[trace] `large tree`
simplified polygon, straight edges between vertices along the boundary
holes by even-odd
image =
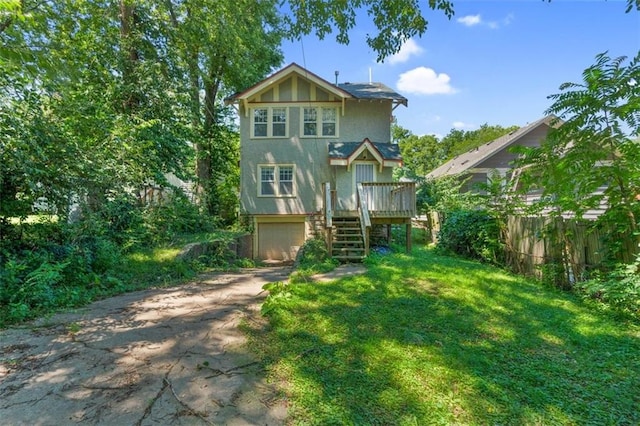
[[[211,214],[229,213],[229,206],[222,205],[220,200],[225,198],[225,188],[230,188],[229,179],[237,175],[237,145],[227,132],[233,124],[223,106],[223,98],[255,83],[282,62],[280,21],[275,0],[223,0],[166,0],[158,18],[168,36],[169,46],[175,55],[174,59],[186,78],[183,83],[189,96],[188,110],[196,152],[196,174],[200,198]]]
[[[212,213],[220,213],[220,200],[230,198],[219,193],[220,187],[228,191],[237,175],[237,141],[232,120],[222,106],[224,96],[256,82],[281,62],[279,23],[275,1],[229,1],[201,0],[179,1],[124,0],[60,1],[24,1],[5,9],[0,22],[0,57],[3,67],[0,117],[7,135],[0,150],[4,166],[0,173],[3,198],[20,196],[26,206],[41,195],[53,200],[44,190],[56,187],[67,194],[87,195],[93,208],[99,208],[102,199],[151,183],[163,185],[168,172],[184,177],[188,175],[186,167],[195,145],[197,154],[195,172],[203,192],[202,200]],[[45,116],[56,125],[35,127],[40,122],[29,117]],[[55,185],[54,179],[62,176],[67,186]],[[65,152],[69,158],[59,159],[53,150]],[[51,167],[52,160],[61,163],[58,168]],[[29,109],[24,115],[9,113]],[[227,216],[233,216],[233,209],[226,208]],[[55,144],[44,141],[56,137]]]

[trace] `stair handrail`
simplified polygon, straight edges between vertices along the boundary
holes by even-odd
[[[358,212],[359,212],[361,228],[364,241],[365,256],[369,256],[369,242],[370,236],[371,222],[367,204],[366,202],[362,202],[364,199],[364,189],[362,184],[358,182],[357,186],[358,202]]]
[[[324,182],[324,192],[325,198],[324,202],[325,218],[325,228],[332,228],[332,219],[333,213],[332,204],[331,187],[329,182]]]

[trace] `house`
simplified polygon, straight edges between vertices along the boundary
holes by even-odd
[[[390,143],[392,114],[398,106],[407,106],[407,99],[380,83],[352,83],[334,84],[293,63],[264,80],[229,98],[227,102],[235,105],[240,117],[240,213],[251,221],[254,231],[254,257],[263,260],[292,260],[305,240],[317,234],[325,237],[332,255],[347,261],[360,259],[368,253],[371,232],[376,225],[405,224],[410,230],[410,219],[415,213],[415,187],[413,183],[392,182],[392,169],[402,164],[398,146]]]
[[[521,170],[513,168],[514,162],[519,154],[510,150],[514,146],[538,147],[546,138],[551,129],[562,125],[563,121],[552,114],[539,120],[522,127],[510,133],[462,154],[445,163],[428,174],[427,179],[436,179],[446,176],[460,176],[468,179],[462,189],[471,191],[475,190],[475,186],[480,183],[488,183],[491,177],[497,174],[505,179],[505,183],[515,190],[517,186]],[[606,197],[600,200],[599,205],[584,211],[581,215],[582,219],[595,220],[606,211],[608,204]],[[538,188],[523,195],[520,201],[529,206],[539,203],[544,192],[542,188]],[[597,189],[592,195],[601,196],[607,188],[603,186]],[[550,210],[547,206],[540,210],[538,214],[544,216],[548,215]],[[561,215],[566,218],[576,217],[574,213],[566,212]]]
[[[472,190],[477,183],[488,183],[489,179],[496,173],[502,177],[508,179],[512,178],[513,161],[517,158],[518,154],[510,151],[513,146],[538,147],[547,136],[551,129],[560,125],[560,120],[552,114],[537,121],[531,123],[478,147],[470,150],[450,160],[426,175],[428,179],[436,179],[446,176],[460,176],[469,177],[463,189]]]

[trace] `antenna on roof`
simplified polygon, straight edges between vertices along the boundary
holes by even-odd
[[[339,72],[337,69],[335,72],[335,84],[338,85],[338,80]]]
[[[372,84],[372,69],[373,68],[369,67],[369,84]]]

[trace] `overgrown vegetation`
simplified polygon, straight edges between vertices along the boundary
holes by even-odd
[[[559,93],[548,96],[554,102],[545,113],[558,115],[564,121],[551,130],[548,138],[537,147],[516,147],[520,156],[513,165],[518,181],[518,186],[495,173],[484,183],[469,192],[463,176],[451,176],[433,181],[420,180],[418,199],[423,212],[438,211],[445,218],[437,247],[444,251],[499,264],[504,260],[502,247],[505,243],[505,224],[501,222],[509,215],[544,216],[561,219],[569,215],[581,219],[585,213],[605,206],[603,214],[590,224],[602,234],[605,248],[597,254],[604,259],[597,265],[589,265],[589,275],[576,274],[566,266],[571,262],[566,249],[571,246],[571,236],[559,230],[559,251],[542,266],[543,279],[561,288],[574,290],[598,300],[612,308],[637,314],[640,303],[638,261],[630,261],[630,256],[640,243],[638,220],[640,216],[640,165],[640,84],[640,53],[630,59],[625,57],[611,58],[605,52],[596,56],[596,62],[583,71],[583,82],[561,84]],[[409,158],[409,173],[424,173],[423,163],[435,166],[441,156],[426,156],[416,147],[421,143],[434,152],[448,151],[447,145],[442,146],[430,139],[412,137],[410,133],[399,143]],[[520,200],[533,191],[541,195],[533,203],[525,204]],[[473,146],[474,140],[459,142],[460,147]],[[401,129],[395,132],[402,137]]]
[[[338,261],[332,258],[328,252],[326,243],[320,236],[306,241],[300,249],[296,263],[296,270],[291,274],[290,279],[291,283],[308,282],[313,275],[330,271],[334,269],[338,265]]]
[[[481,260],[495,264],[501,264],[504,257],[504,247],[501,236],[500,222],[487,211],[479,210],[459,210],[449,212],[438,236],[438,249],[445,253],[457,254],[468,258]]]
[[[196,240],[220,240],[219,248],[224,251],[235,234],[217,230],[216,221],[200,213],[197,207],[182,197],[175,197],[161,204],[149,206],[137,206],[133,200],[119,199],[111,201],[100,213],[88,216],[74,224],[52,220],[41,222],[22,221],[8,226],[9,231],[0,241],[0,327],[19,322],[63,308],[80,306],[98,298],[152,286],[163,286],[192,277],[205,268],[228,267],[235,259],[226,253],[211,253],[198,259],[182,260],[175,258],[184,244]]]
[[[576,284],[576,289],[587,297],[602,302],[605,306],[627,312],[640,318],[640,254],[638,254],[634,262],[627,264],[619,264],[611,271],[604,274],[596,274],[596,277],[590,279]]]
[[[494,267],[453,257],[439,256],[429,249],[415,248],[411,256],[401,253],[369,258],[367,274],[331,282],[274,287],[264,307],[270,326],[252,332],[252,347],[259,351],[272,380],[281,385],[288,401],[290,424],[635,424],[640,422],[638,383],[640,379],[640,362],[635,354],[640,352],[639,326],[598,312],[575,296],[505,272]]]

